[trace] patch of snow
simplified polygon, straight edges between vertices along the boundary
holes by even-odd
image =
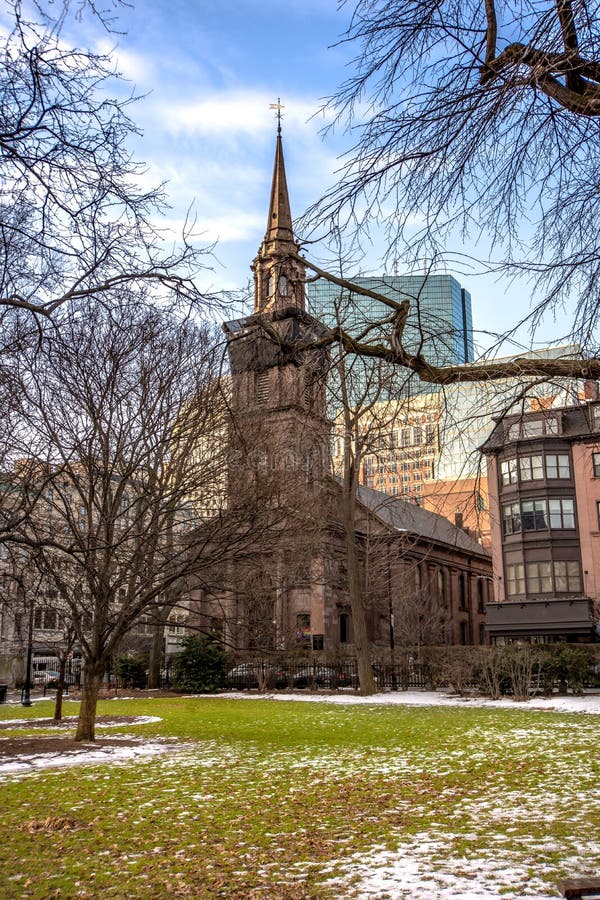
[[[31,773],[52,768],[67,768],[83,764],[88,765],[110,763],[124,763],[152,757],[179,749],[177,745],[157,742],[146,742],[130,746],[123,746],[97,747],[92,744],[83,743],[80,750],[64,753],[23,755],[19,757],[0,761],[0,773],[13,775]]]
[[[438,854],[441,848],[438,842],[428,839],[428,835],[418,835],[413,844],[400,847],[397,852],[375,851],[365,859],[363,854],[347,860],[348,874],[344,879],[332,879],[324,884],[334,888],[349,885],[341,896],[350,896],[365,900],[369,898],[402,900],[419,896],[420,900],[495,900],[510,897],[543,899],[556,897],[556,890],[540,878],[531,875],[530,867],[517,863],[515,859],[489,857],[459,858],[447,857],[440,861]],[[432,865],[432,854],[437,858]]]
[[[96,723],[96,728],[111,728],[120,727],[126,725],[137,725],[154,723],[162,721],[162,718],[157,716],[137,716],[132,718],[125,723],[104,723],[100,721]],[[31,724],[32,719],[1,719],[3,725],[17,726],[18,725],[27,725]],[[76,722],[76,717],[65,717],[60,720],[61,724],[68,724]],[[48,727],[56,724],[53,719],[48,718]]]
[[[516,702],[510,698],[495,700],[483,697],[463,697],[447,692],[437,691],[405,691],[378,693],[368,696],[363,696],[353,693],[262,693],[256,693],[232,691],[220,694],[188,695],[192,697],[204,697],[241,700],[269,700],[289,702],[315,702],[345,705],[443,706],[503,708],[573,713],[600,714],[600,694],[537,697],[525,702]]]
[[[162,718],[158,716],[152,716],[149,715],[145,716],[137,716],[126,722],[107,723],[97,722],[96,727],[99,728],[111,728],[128,727],[131,725],[138,725],[156,723],[162,721]]]

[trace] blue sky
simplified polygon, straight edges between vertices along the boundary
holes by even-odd
[[[343,29],[345,17],[337,12],[334,0],[285,1],[228,0],[195,2],[154,0],[125,11],[119,18],[125,34],[119,36],[116,52],[120,70],[144,97],[132,114],[144,133],[134,152],[148,164],[150,182],[167,180],[173,227],[180,225],[190,204],[196,219],[196,231],[205,242],[217,241],[215,271],[206,274],[205,285],[217,289],[241,288],[250,276],[249,267],[265,231],[276,130],[275,113],[268,107],[281,96],[286,165],[294,215],[299,215],[333,180],[339,154],[349,142],[342,137],[324,142],[319,133],[326,122],[317,112],[325,96],[336,88],[350,52],[332,47]],[[110,47],[114,37],[97,35],[102,47]]]
[[[354,48],[337,44],[346,27],[353,3],[338,10],[336,0],[142,0],[119,11],[118,34],[104,33],[97,22],[84,22],[63,35],[69,41],[103,50],[114,50],[118,66],[134,92],[144,96],[130,112],[143,133],[133,146],[136,157],[146,162],[149,184],[166,181],[170,208],[163,225],[178,234],[191,206],[198,243],[217,243],[212,268],[201,275],[201,287],[213,291],[244,288],[250,276],[249,267],[265,231],[277,123],[269,106],[281,96],[286,164],[293,214],[298,217],[334,182],[340,155],[351,146],[351,136],[339,130],[323,139],[321,131],[329,120],[318,112],[324,100],[345,79]],[[474,274],[453,272],[472,295],[474,329],[500,332],[525,313],[529,305],[527,284],[512,285]],[[367,273],[382,272],[380,261],[385,249],[382,239],[374,230],[372,249],[360,268]],[[539,334],[545,340],[561,331],[553,323]],[[457,248],[468,253],[472,249],[457,241]]]

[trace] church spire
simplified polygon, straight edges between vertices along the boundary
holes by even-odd
[[[287,185],[282,140],[279,125],[276,143],[276,150],[273,174],[269,212],[265,237],[265,242],[277,241],[294,243],[293,238],[291,210]]]
[[[297,259],[299,247],[294,238],[291,211],[287,183],[281,133],[281,105],[279,101],[272,107],[277,109],[278,124],[274,165],[267,225],[265,236],[252,267],[255,279],[255,292],[254,313],[260,313],[291,308],[305,310],[304,293],[305,269]]]

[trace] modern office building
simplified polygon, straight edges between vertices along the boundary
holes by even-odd
[[[406,347],[410,352],[420,350],[429,361],[438,365],[467,363],[473,360],[473,345],[471,296],[452,275],[444,274],[416,275],[386,275],[350,278],[356,285],[381,294],[396,302],[410,301],[410,310],[405,330]],[[392,310],[386,304],[371,297],[347,291],[322,278],[306,287],[310,312],[330,327],[339,323],[354,337],[371,329],[367,339],[384,336],[389,333],[389,326],[379,324],[390,316]]]

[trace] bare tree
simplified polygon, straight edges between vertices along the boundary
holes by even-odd
[[[534,328],[544,313],[563,301],[572,312],[573,334],[592,361],[578,363],[580,375],[600,373],[595,337],[600,281],[600,246],[595,225],[599,212],[600,62],[600,9],[597,0],[553,0],[519,3],[508,0],[425,0],[357,0],[345,41],[357,48],[352,74],[328,103],[336,114],[335,127],[350,127],[357,137],[337,183],[317,206],[318,222],[335,222],[336,230],[367,229],[375,218],[387,227],[388,260],[438,258],[450,234],[458,230],[463,240],[487,234],[501,267],[533,275],[538,301],[526,315]],[[441,372],[402,348],[403,309],[388,307],[395,321],[389,330],[393,341],[361,349],[414,369],[426,380],[498,377],[495,368]],[[502,374],[574,374],[563,360],[535,367],[519,365]],[[507,332],[520,323],[507,324]]]
[[[225,460],[216,451],[208,458],[195,451],[216,428],[220,407],[216,402],[220,355],[209,329],[147,307],[139,297],[123,297],[119,306],[109,311],[99,304],[88,310],[82,303],[58,311],[53,325],[22,354],[14,385],[19,398],[20,427],[15,434],[15,456],[19,451],[24,460],[13,466],[11,497],[27,511],[15,537],[24,546],[34,548],[48,577],[58,586],[84,658],[84,686],[76,739],[93,740],[96,700],[105,668],[120,641],[145,614],[179,596],[186,579],[214,563],[215,555],[225,556],[227,539],[239,544],[240,533],[218,516],[203,539],[189,540],[201,522],[197,509],[206,485],[220,481]]]
[[[199,296],[191,277],[201,262],[201,254],[192,247],[186,234],[172,250],[167,249],[157,219],[165,205],[163,187],[147,190],[142,184],[143,167],[131,157],[128,140],[138,131],[129,113],[136,97],[124,96],[111,57],[70,46],[64,26],[78,27],[68,2],[32,4],[28,16],[19,0],[9,0],[12,26],[0,46],[0,306],[19,307],[38,314],[50,314],[66,301],[105,296],[119,287],[144,284],[156,293],[171,293],[194,302]],[[96,5],[83,2],[78,15],[100,15],[108,29],[112,24],[107,14],[99,14]]]
[[[348,592],[352,617],[352,627],[361,694],[372,694],[376,689],[371,663],[372,645],[369,635],[368,618],[376,597],[385,597],[390,590],[385,581],[390,562],[386,535],[372,534],[361,519],[359,497],[359,485],[364,482],[365,458],[375,459],[383,470],[388,464],[389,454],[394,444],[395,428],[410,405],[410,398],[396,399],[409,386],[409,377],[379,361],[365,361],[361,356],[349,355],[340,347],[329,381],[330,403],[338,409],[334,433],[335,455],[340,483],[339,510],[342,524]],[[348,317],[352,318],[353,311],[341,296],[337,305],[337,319],[341,328]],[[390,620],[393,615],[390,596]]]

